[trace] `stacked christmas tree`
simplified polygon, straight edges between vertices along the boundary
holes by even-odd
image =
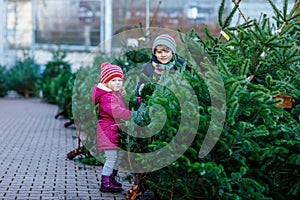
[[[298,199],[300,192],[300,103],[300,68],[299,33],[300,23],[296,20],[300,13],[296,11],[299,6],[299,0],[295,3],[295,7],[288,13],[286,0],[282,9],[277,7],[269,0],[274,12],[275,25],[271,23],[269,18],[262,16],[260,20],[245,19],[245,23],[231,27],[230,22],[234,13],[239,12],[243,16],[243,11],[239,9],[239,1],[233,1],[235,6],[229,16],[224,20],[223,12],[225,1],[223,0],[219,12],[219,22],[222,29],[219,37],[215,37],[206,29],[206,38],[201,37],[193,31],[187,34],[181,34],[186,51],[182,52],[193,71],[179,70],[176,75],[177,79],[172,81],[168,76],[163,76],[158,84],[153,87],[147,87],[152,95],[145,98],[146,103],[150,108],[151,122],[148,128],[157,134],[146,139],[124,135],[123,146],[133,152],[152,152],[151,156],[144,156],[136,159],[128,158],[130,164],[140,163],[141,171],[150,171],[147,175],[146,181],[149,187],[155,194],[157,199]],[[190,138],[196,123],[196,134],[184,153],[172,163],[154,171],[152,168],[168,162],[170,158],[164,158],[159,150],[167,146],[171,152],[176,152],[180,147],[179,143],[169,144],[176,139],[178,132],[184,132]],[[176,84],[180,79],[184,79],[192,88],[192,96]],[[158,130],[156,124],[154,124],[163,121],[165,125]],[[197,96],[197,106],[189,103]],[[182,133],[180,142],[189,141]],[[142,135],[144,130],[135,129],[137,135]],[[152,160],[152,165],[143,165],[155,157],[157,161]],[[159,110],[163,110],[165,118],[160,118]],[[188,119],[190,123],[182,123],[181,119]],[[175,88],[166,88],[165,85],[173,85]],[[220,119],[224,119],[224,124],[214,118]],[[222,133],[208,135],[220,131]]]

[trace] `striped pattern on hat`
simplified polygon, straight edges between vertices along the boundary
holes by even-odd
[[[173,53],[176,53],[176,43],[174,39],[174,38],[167,34],[162,34],[155,38],[154,43],[153,41],[152,52],[154,55],[155,48],[159,45],[163,45],[169,48],[170,48]]]
[[[124,76],[122,70],[119,66],[111,64],[112,63],[106,62],[101,65],[101,75],[100,82],[104,84],[108,83],[112,79],[117,77],[123,79]]]

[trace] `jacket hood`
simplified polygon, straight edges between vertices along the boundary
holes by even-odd
[[[105,84],[100,83],[99,84],[95,84],[94,87],[93,93],[92,97],[95,104],[99,103],[101,96],[106,95],[104,94],[110,93],[113,91],[104,85]]]

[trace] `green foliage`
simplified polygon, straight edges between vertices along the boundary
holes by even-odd
[[[150,56],[150,55],[147,49],[135,49],[132,47],[127,47],[126,50],[127,51],[116,58],[118,59],[114,59],[112,63],[117,65],[121,67],[124,73],[128,72],[131,68],[132,69],[140,67],[143,63],[145,63],[149,60]]]
[[[40,89],[42,90],[43,94],[43,98],[49,103],[58,104],[61,109],[65,109],[63,108],[68,104],[65,99],[69,97],[64,97],[65,93],[66,94],[64,90],[71,90],[71,88],[67,88],[67,85],[69,80],[73,75],[71,71],[71,66],[68,62],[64,61],[64,60],[66,56],[66,52],[59,50],[55,51],[53,51],[53,60],[48,62],[46,65],[46,68],[42,75],[42,79],[40,85]]]
[[[1,97],[5,96],[7,89],[6,84],[5,71],[6,71],[5,67],[1,66],[0,67],[0,97]]]
[[[220,4],[218,16],[219,16],[218,18],[219,24],[222,28],[223,30],[226,27],[228,27],[233,17],[233,16],[237,10],[239,5],[238,6],[239,2],[241,1],[238,1],[238,3],[235,3],[234,7],[227,17],[226,18],[224,22],[223,23],[222,18],[225,16],[223,15],[225,4],[225,0],[222,0],[221,4]],[[235,2],[234,0],[233,2]]]
[[[72,105],[72,96],[74,84],[76,76],[76,73],[68,74],[68,75],[64,77],[69,79],[67,80],[68,79],[63,80],[67,82],[66,83],[65,87],[60,87],[58,90],[56,100],[57,100],[57,104],[60,110],[64,111],[64,113],[65,117],[71,120],[73,120]],[[60,74],[59,78],[61,76]]]
[[[25,51],[24,56],[24,60],[22,60],[18,61],[16,66],[13,67],[8,70],[6,75],[7,87],[8,90],[14,90],[18,92],[19,94],[23,95],[27,98],[31,95],[36,95],[37,93],[37,83],[40,78],[40,67],[35,64],[34,65],[34,61]]]
[[[79,162],[90,165],[97,166],[103,166],[103,165],[96,157],[92,156],[88,157],[81,157],[74,159],[75,162]]]
[[[299,13],[287,13],[286,8],[282,12],[272,4],[275,15],[276,24],[270,24],[270,20],[263,15],[260,21],[250,20],[238,26],[230,27],[230,18],[238,10],[238,2],[225,21],[219,20],[224,32],[229,35],[230,39],[226,40],[220,36],[216,38],[205,28],[206,40],[192,30],[181,37],[190,53],[186,58],[191,68],[191,72],[179,71],[172,74],[164,73],[158,83],[151,82],[145,86],[142,92],[142,105],[147,105],[151,122],[146,128],[152,135],[145,138],[134,136],[145,136],[145,127],[137,127],[133,120],[126,122],[125,126],[129,127],[130,135],[124,132],[120,136],[122,148],[134,153],[153,153],[138,157],[134,160],[127,158],[126,162],[140,163],[141,170],[156,170],[147,174],[147,183],[158,199],[266,199],[297,199],[300,193],[299,155],[300,151],[300,120],[299,35],[299,22],[292,21],[293,16],[297,17]],[[109,61],[119,65],[130,75],[134,71],[140,70],[139,66],[146,62],[147,52],[141,49],[132,50],[116,59],[100,57],[93,67],[80,69],[75,82],[72,102],[74,117],[79,122],[77,127],[79,134],[84,133],[84,143],[91,150],[95,149],[95,128],[97,124],[97,107],[91,103],[91,94],[93,87],[99,80],[100,69],[98,65],[105,61]],[[212,150],[204,157],[199,156],[200,149],[205,148],[204,142],[210,128],[221,131],[220,137],[214,139],[216,143]],[[125,90],[130,91],[124,98],[129,100],[130,109],[137,111],[140,106],[135,97],[137,80],[126,80]],[[168,158],[161,155],[159,150],[167,148],[174,153],[183,147],[187,150],[170,164],[161,168],[157,168],[162,163],[168,163]],[[289,109],[279,108],[277,104],[282,101],[275,98],[279,94],[291,95],[295,100],[293,108]],[[217,120],[213,120],[213,113],[223,116],[222,110],[212,104],[212,99],[216,100],[215,104],[222,104],[226,100],[226,115],[225,124],[221,126]],[[169,146],[179,132],[183,133],[180,138],[180,142]],[[190,145],[179,145],[189,140],[192,136],[194,137]],[[222,98],[222,88],[225,89],[226,97]],[[149,165],[142,165],[149,160],[153,160]],[[144,119],[139,118],[138,122],[145,123]],[[193,102],[196,95],[196,107]],[[220,80],[213,72],[220,75]],[[220,16],[223,13],[221,5]]]
[[[299,73],[300,69],[299,34],[299,24],[290,19],[298,13],[286,13],[287,0],[282,11],[273,5],[277,25],[270,24],[270,20],[264,16],[261,21],[251,20],[235,27],[229,27],[229,20],[221,24],[223,30],[231,37],[228,41],[221,37],[215,38],[206,30],[209,37],[205,40],[192,30],[182,37],[183,41],[190,53],[189,63],[192,68],[192,73],[178,72],[178,76],[188,81],[198,99],[198,107],[192,106],[187,109],[182,109],[179,99],[185,99],[185,106],[189,106],[190,97],[188,92],[178,88],[170,90],[163,86],[169,81],[163,77],[160,81],[160,85],[151,83],[152,88],[148,87],[143,102],[149,106],[149,114],[151,118],[151,123],[147,128],[155,134],[147,138],[138,138],[124,134],[122,138],[123,149],[128,149],[132,152],[154,152],[157,160],[152,165],[140,166],[147,170],[153,170],[156,164],[166,162],[166,158],[160,155],[158,150],[167,146],[181,129],[187,129],[187,134],[193,131],[191,126],[180,124],[183,116],[196,116],[188,118],[191,125],[198,117],[200,121],[195,138],[192,143],[182,155],[171,164],[148,174],[147,181],[150,188],[156,195],[156,199],[292,199],[296,200],[300,193],[299,155],[300,151],[300,103]],[[226,93],[226,118],[221,135],[211,152],[203,158],[199,157],[199,153],[211,122],[216,128],[218,123],[211,121],[212,111],[217,110],[221,114],[212,104],[210,98],[214,97],[222,102],[218,92],[222,86],[212,74],[213,70],[218,71],[222,79]],[[292,109],[284,109],[277,106],[280,101],[274,98],[279,94],[291,95],[295,101]],[[146,156],[128,162],[146,162],[153,157]],[[130,96],[132,109],[136,110],[138,106],[134,96]],[[144,135],[143,129],[134,129],[134,135]],[[237,4],[233,11],[238,11]],[[171,146],[171,151],[177,151]],[[222,6],[220,11],[222,15]]]
[[[93,156],[88,149],[84,148],[84,152],[80,155],[75,158],[74,160],[75,162],[79,162],[90,165],[99,166],[103,166],[103,163],[101,161],[105,160],[105,157],[103,155],[99,155],[97,152],[97,155]]]

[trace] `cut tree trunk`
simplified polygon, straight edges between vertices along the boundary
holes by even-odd
[[[29,90],[25,90],[25,97],[27,100],[30,96],[31,91]]]

